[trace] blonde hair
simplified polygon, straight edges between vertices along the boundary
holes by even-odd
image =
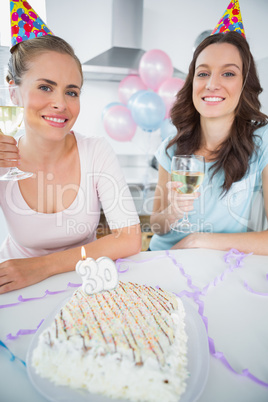
[[[78,68],[80,72],[83,84],[83,75],[81,63],[77,56],[75,54],[73,49],[66,41],[59,37],[51,35],[44,36],[28,40],[27,40],[16,45],[11,49],[11,56],[9,60],[8,67],[8,72],[6,77],[6,81],[9,82],[12,80],[18,85],[20,85],[23,75],[27,72],[29,68],[29,64],[34,58],[39,56],[39,55],[48,51],[52,51],[68,55],[72,57],[76,62]]]

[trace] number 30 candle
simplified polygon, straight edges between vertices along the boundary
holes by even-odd
[[[87,295],[94,294],[100,292],[104,290],[110,290],[115,288],[118,284],[118,274],[115,263],[111,259],[107,257],[99,257],[96,261],[92,258],[86,258],[85,247],[81,247],[81,253],[82,259],[76,265],[76,272],[81,276],[82,280],[82,289]]]

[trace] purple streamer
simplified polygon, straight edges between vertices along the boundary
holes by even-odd
[[[69,282],[67,285],[67,289],[55,291],[52,291],[46,290],[44,295],[39,297],[29,298],[23,298],[23,296],[21,294],[18,298],[18,302],[9,304],[1,305],[0,304],[0,309],[12,307],[16,306],[22,303],[31,301],[38,300],[45,298],[47,296],[63,293],[69,290],[68,288],[73,287],[78,287],[82,285],[80,284],[74,284]]]
[[[244,281],[244,285],[247,290],[252,293],[257,295],[264,296],[268,296],[268,293],[264,293],[255,291],[250,287],[246,281]]]
[[[40,323],[38,325],[36,329],[21,329],[17,332],[15,336],[11,335],[13,334],[9,334],[6,336],[6,340],[15,340],[19,338],[19,337],[24,335],[35,334],[44,321],[44,319],[42,319]]]
[[[247,255],[251,255],[252,253],[248,254],[242,253],[235,249],[231,249],[224,257],[224,261],[228,264],[228,268],[218,277],[212,281],[201,291],[196,291],[197,287],[193,283],[190,275],[186,274],[180,263],[178,263],[174,257],[167,250],[166,253],[168,257],[170,257],[174,264],[179,267],[181,274],[187,279],[187,283],[190,289],[195,290],[192,292],[183,291],[176,295],[179,296],[186,296],[193,299],[198,306],[198,312],[200,316],[203,321],[207,332],[210,354],[221,361],[225,367],[235,374],[241,376],[246,377],[254,382],[267,388],[268,388],[268,383],[261,380],[256,377],[247,369],[245,369],[240,373],[234,370],[222,352],[216,351],[214,340],[208,335],[208,318],[204,314],[204,302],[198,298],[205,294],[211,286],[215,286],[221,281],[225,278],[227,272],[233,272],[237,268],[242,268],[244,259]],[[268,280],[268,273],[267,278]]]
[[[184,269],[183,268],[181,263],[178,263],[174,256],[167,250],[165,252],[167,257],[169,257],[172,261],[174,265],[178,267],[181,273],[186,279],[187,283],[190,288],[198,293],[200,292],[200,290],[197,286],[193,285],[192,279],[190,275],[186,274]]]

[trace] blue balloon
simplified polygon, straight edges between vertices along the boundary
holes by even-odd
[[[129,99],[127,103],[127,106],[131,111],[132,107],[132,106],[136,98],[142,93],[146,92],[146,90],[140,90],[136,92],[129,98]]]
[[[159,95],[154,92],[146,90],[137,95],[131,107],[131,112],[133,119],[137,125],[141,127],[145,131],[151,132],[157,130],[160,126],[165,116],[166,110],[165,105],[162,99]]]
[[[160,133],[162,141],[169,137],[169,136],[173,136],[173,137],[177,134],[177,130],[175,126],[172,124],[171,119],[167,118],[161,124],[160,129]]]
[[[43,28],[45,32],[49,33],[50,31],[50,29],[48,27],[44,26]]]
[[[39,30],[41,29],[41,26],[38,22],[34,21],[33,24],[33,26]]]
[[[234,24],[230,24],[228,27],[229,32],[230,31],[234,31],[235,29],[235,28]]]
[[[18,35],[22,37],[25,35],[25,31],[24,28],[20,28]]]
[[[18,8],[20,9],[17,9],[17,12],[19,16],[20,18],[23,13],[24,15],[24,10],[22,8]]]
[[[101,117],[103,121],[103,119],[108,110],[113,106],[121,105],[126,106],[122,103],[118,102],[112,102],[108,104],[104,107]]]

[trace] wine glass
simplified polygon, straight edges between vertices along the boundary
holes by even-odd
[[[15,85],[0,85],[0,129],[1,133],[7,135],[11,136],[15,136],[23,120],[23,109],[22,102],[20,94],[19,87]],[[24,172],[20,170],[16,167],[11,167],[7,173],[1,176],[0,175],[0,180],[18,180],[27,178],[32,176],[34,174],[30,172]]]
[[[203,181],[205,169],[205,160],[203,156],[195,155],[182,155],[178,156],[174,156],[172,159],[171,170],[171,181],[183,183],[181,187],[176,188],[176,192],[177,191],[182,194],[192,194],[199,188]],[[194,231],[194,226],[190,222],[188,218],[188,214],[189,213],[185,212],[182,220],[171,224],[170,226],[172,230],[185,233],[189,233]]]

